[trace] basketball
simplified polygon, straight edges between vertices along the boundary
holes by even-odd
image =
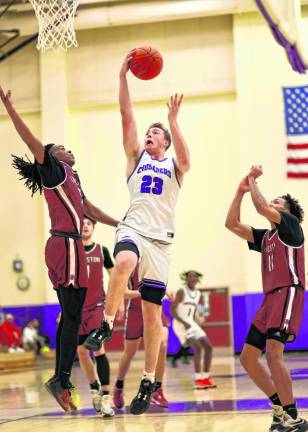
[[[132,58],[129,62],[129,66],[132,73],[138,78],[142,80],[149,80],[154,78],[159,75],[162,69],[163,65],[163,59],[159,51],[152,47],[148,46],[132,49],[131,52]]]

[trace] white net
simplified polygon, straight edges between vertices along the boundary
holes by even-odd
[[[37,49],[44,51],[50,49],[56,50],[61,49],[66,50],[73,46],[77,47],[77,42],[74,27],[74,20],[80,0],[29,0],[31,3],[35,11],[39,26],[39,31]]]

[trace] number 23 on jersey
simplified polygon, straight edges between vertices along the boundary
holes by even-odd
[[[161,195],[163,188],[163,181],[164,180],[159,177],[153,177],[148,175],[144,175],[142,178],[141,189],[140,188],[141,193],[151,193],[157,195]]]

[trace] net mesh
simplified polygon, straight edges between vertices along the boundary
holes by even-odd
[[[72,46],[77,46],[77,42],[74,27],[74,19],[80,0],[29,0],[31,3],[35,11],[39,26],[39,31],[37,49],[44,51],[50,49],[56,50],[61,49],[65,51]]]

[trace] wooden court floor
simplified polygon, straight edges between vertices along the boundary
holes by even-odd
[[[93,411],[87,384],[78,365],[75,366],[72,380],[78,389],[79,411],[73,415],[63,413],[55,402],[43,388],[43,383],[52,375],[52,363],[41,362],[34,370],[0,374],[0,432],[35,432],[40,431],[56,432],[200,432],[221,432],[233,430],[237,432],[267,432],[271,419],[269,405],[262,393],[255,388],[240,365],[237,357],[216,357],[213,362],[212,377],[218,386],[217,390],[192,390],[192,361],[188,366],[180,363],[176,369],[168,363],[165,381],[165,392],[170,404],[167,410],[152,405],[149,412],[140,416],[128,415],[128,410],[118,411],[113,419],[102,419]],[[295,394],[302,415],[308,418],[308,354],[293,354],[288,356],[287,363],[294,380]],[[139,353],[131,368],[126,380],[126,406],[136,393],[142,370],[142,353]],[[118,354],[111,354],[112,382],[115,377]]]

